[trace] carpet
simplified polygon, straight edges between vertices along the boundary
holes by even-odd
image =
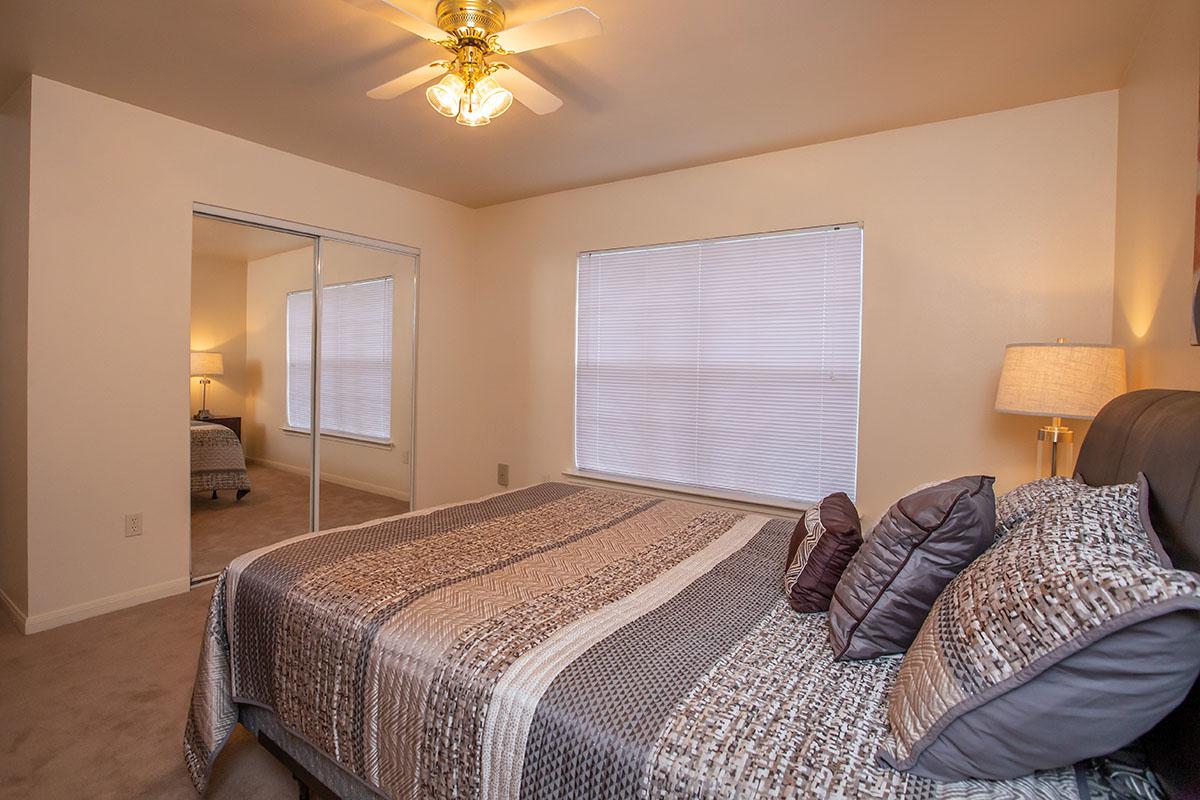
[[[241,500],[236,502],[234,491],[220,491],[217,500],[210,499],[210,495],[193,494],[191,500],[192,576],[203,576],[219,572],[235,557],[249,551],[308,531],[309,477],[258,464],[249,464],[247,468],[253,490]],[[331,529],[404,513],[409,510],[409,504],[405,501],[336,484],[322,480],[321,484],[320,529]]]
[[[29,636],[21,635],[6,616],[0,618],[0,793],[7,800],[31,798],[156,798],[198,800],[183,765],[182,736],[207,608],[212,591],[212,584],[179,595]],[[208,799],[295,800],[298,790],[289,773],[240,727],[218,759]]]

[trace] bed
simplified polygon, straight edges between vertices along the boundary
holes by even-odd
[[[1066,767],[1007,781],[934,782],[881,767],[875,756],[886,733],[886,697],[900,666],[899,656],[859,662],[833,662],[825,614],[796,615],[782,599],[783,558],[794,522],[693,503],[568,484],[548,483],[476,501],[305,536],[243,555],[221,574],[214,590],[185,739],[185,755],[194,783],[203,792],[216,754],[239,720],[293,768],[345,798],[613,798],[636,797],[1057,798],[1086,796],[1087,774]],[[1144,430],[1127,404],[1147,401],[1134,392],[1101,414],[1081,452],[1080,470],[1089,481],[1125,480],[1128,469],[1188,474],[1161,482],[1172,493],[1195,487],[1200,470],[1200,429],[1190,428],[1192,450],[1180,449],[1158,424]],[[1161,774],[1184,783],[1198,737],[1191,721],[1194,696],[1149,738]],[[1171,496],[1158,503],[1160,530],[1182,564],[1199,553],[1194,511]],[[1167,404],[1200,420],[1200,393],[1174,393],[1153,400],[1147,410]]]
[[[250,490],[250,483],[246,468],[245,457],[241,442],[236,433],[223,425],[192,419],[190,429],[191,477],[191,489],[193,493],[210,492],[215,500],[218,490],[232,490],[236,492],[236,499],[241,500]]]

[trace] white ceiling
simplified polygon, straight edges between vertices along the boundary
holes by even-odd
[[[304,237],[202,217],[193,217],[193,238],[192,249],[193,255],[233,261],[246,262],[309,247],[312,241]]]
[[[445,52],[340,0],[0,0],[0,92],[5,96],[32,72],[238,136],[476,207],[531,195],[1117,87],[1156,0],[519,0],[504,0],[511,25],[584,2],[603,18],[604,36],[510,57],[516,65],[566,100],[563,110],[541,118],[518,106],[486,128],[465,129],[431,111],[419,90],[389,103],[366,99],[364,91]],[[434,0],[411,0],[431,16]]]

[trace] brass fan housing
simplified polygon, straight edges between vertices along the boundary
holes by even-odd
[[[461,39],[485,41],[503,31],[505,26],[505,12],[496,0],[439,0],[436,9],[438,27]]]

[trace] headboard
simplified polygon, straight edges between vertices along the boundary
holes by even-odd
[[[1145,474],[1151,489],[1151,521],[1175,567],[1200,573],[1200,392],[1156,389],[1135,391],[1116,398],[1099,411],[1081,447],[1075,471],[1090,486],[1134,482],[1139,471]],[[1151,762],[1172,798],[1200,798],[1200,681],[1183,703],[1143,739]]]

